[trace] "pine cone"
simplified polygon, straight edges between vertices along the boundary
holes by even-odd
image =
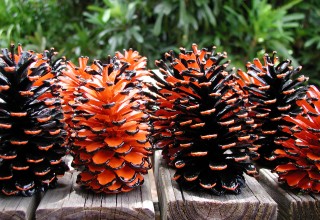
[[[270,166],[274,168],[277,164],[286,162],[283,160],[275,160],[273,153],[274,150],[280,148],[279,141],[290,137],[290,135],[282,131],[281,126],[292,124],[282,118],[286,115],[294,116],[302,113],[301,107],[296,104],[296,100],[302,99],[305,97],[306,87],[301,85],[309,79],[302,75],[293,80],[293,76],[299,73],[302,67],[292,68],[290,59],[278,63],[278,59],[275,55],[274,51],[272,58],[266,53],[264,57],[264,66],[258,59],[254,59],[253,64],[249,63],[247,65],[247,74],[239,70],[238,73],[244,82],[242,86],[248,93],[250,114],[254,119],[258,126],[255,130],[255,132],[259,137],[259,139],[253,143],[258,148],[258,152],[260,156],[256,161],[266,166]]]
[[[87,57],[81,57],[77,60],[79,60],[79,67],[78,67],[70,61],[66,61],[66,68],[62,70],[62,74],[58,77],[59,79],[59,83],[61,87],[61,95],[64,101],[62,106],[64,111],[65,117],[65,122],[67,123],[68,141],[69,146],[73,141],[71,136],[73,129],[72,116],[74,112],[71,105],[74,105],[74,101],[76,97],[82,97],[83,93],[79,92],[79,86],[85,86],[87,81],[92,78],[92,71],[85,71],[93,67],[87,66],[89,58]]]
[[[176,167],[176,172],[173,178],[186,189],[203,189],[218,195],[228,192],[240,193],[241,189],[245,182],[243,172],[252,175],[256,174],[256,168],[248,161],[250,154],[255,154],[249,143],[257,137],[246,132],[254,123],[249,117],[244,106],[246,101],[234,75],[226,70],[229,62],[222,62],[226,54],[215,53],[215,47],[211,53],[206,49],[198,50],[197,45],[193,44],[192,51],[187,51],[181,47],[179,57],[175,58],[173,51],[166,53],[165,57],[169,64],[161,60],[156,62],[161,74],[152,73],[156,86],[149,85],[152,92],[149,97],[155,101],[149,105],[152,122],[152,141],[155,148],[162,149],[163,155],[170,165]]]
[[[59,89],[56,85],[56,77],[51,70],[49,63],[54,64],[55,70],[59,69],[59,64],[52,62],[53,51],[50,52],[46,51],[42,54],[37,54],[30,51],[23,51],[20,45],[18,47],[18,53],[14,55],[14,44],[11,47],[11,53],[4,49],[0,58],[0,135],[0,190],[6,195],[21,195],[30,196],[36,192],[44,190],[50,187],[54,187],[58,176],[63,175],[67,168],[60,158],[65,155],[66,150],[64,146],[66,137],[64,118],[61,106],[61,100],[59,96]]]
[[[308,97],[308,101],[302,100],[297,101],[297,104],[302,107],[304,111],[304,115],[298,115],[294,117],[288,116],[284,118],[287,121],[292,122],[295,126],[283,126],[283,131],[293,135],[293,137],[287,140],[282,140],[281,143],[284,149],[278,149],[274,151],[278,158],[287,158],[291,161],[286,164],[279,165],[274,169],[278,173],[280,182],[286,182],[290,187],[299,189],[300,191],[307,192],[311,191],[318,193],[320,192],[320,146],[319,142],[320,134],[320,92],[315,86],[311,86],[307,93]]]
[[[142,174],[146,174],[151,165],[148,156],[151,155],[151,147],[148,139],[149,131],[149,126],[147,122],[148,115],[141,111],[143,103],[139,98],[140,89],[134,86],[135,84],[134,78],[139,75],[135,69],[129,69],[132,63],[121,61],[116,56],[105,63],[96,60],[91,67],[84,70],[92,75],[90,79],[86,80],[85,86],[81,85],[76,89],[83,95],[75,98],[72,107],[74,112],[72,119],[74,132],[72,136],[75,140],[72,146],[72,151],[74,158],[72,165],[81,171],[77,179],[77,182],[87,188],[97,192],[114,193],[131,191],[134,188],[142,184],[144,180]]]
[[[126,62],[128,65],[125,71],[134,71],[136,77],[149,75],[148,69],[147,71],[146,68],[147,62],[147,58],[140,55],[138,51],[133,51],[130,47],[129,51],[124,50],[124,53],[117,52],[115,53],[116,57],[121,63],[121,65],[124,65]]]

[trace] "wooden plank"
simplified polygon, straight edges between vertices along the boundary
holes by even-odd
[[[157,189],[154,174],[153,169],[152,169],[148,172],[150,183],[151,194],[152,198],[153,204],[155,211],[155,220],[160,220],[160,216],[159,203],[157,192]]]
[[[114,194],[107,195],[105,194],[96,194],[81,188],[75,183],[77,172],[69,172],[62,178],[58,181],[60,186],[56,189],[51,190],[46,193],[40,203],[36,211],[36,219],[42,220],[47,219],[124,219],[128,220],[135,219],[155,219],[155,214],[150,191],[148,175],[145,175],[145,183],[140,187],[128,193]]]
[[[247,187],[243,188],[242,193],[238,195],[227,194],[222,196],[216,196],[203,192],[183,191],[176,182],[170,178],[174,175],[174,170],[167,167],[161,159],[157,158],[161,153],[156,153],[155,161],[161,161],[157,164],[155,164],[155,169],[158,169],[156,180],[157,184],[161,217],[163,219],[198,219],[263,219],[277,219],[277,204],[272,199],[264,190],[260,184],[253,177],[246,176]]]
[[[13,220],[11,219],[18,220],[26,220],[33,219],[35,210],[40,201],[40,194],[37,194],[31,197],[12,196],[8,197],[4,196],[0,196],[0,219],[3,220]]]
[[[265,189],[274,200],[278,203],[279,213],[278,219],[319,219],[320,213],[320,196],[313,194],[307,194],[297,193],[297,191],[290,190],[289,188],[282,186],[278,183],[278,175],[266,169],[260,169],[260,180],[259,182],[263,185]]]

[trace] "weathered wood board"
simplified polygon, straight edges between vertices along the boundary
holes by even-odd
[[[155,180],[154,174],[153,170],[149,170],[148,175],[150,184],[152,200],[153,202],[155,213],[155,220],[160,220],[160,216],[159,203],[157,192],[157,190]]]
[[[148,175],[145,175],[145,182],[142,186],[128,193],[114,194],[107,195],[105,194],[96,194],[82,189],[75,183],[77,172],[68,172],[64,177],[59,180],[59,186],[55,189],[46,192],[36,211],[36,220],[59,219],[108,219],[124,219],[128,220],[135,219],[155,219],[155,214],[153,204],[151,197],[150,186]]]
[[[278,214],[278,219],[283,219],[287,220],[292,219],[296,220],[301,219],[299,220],[306,219],[310,220],[313,219],[320,219],[320,195],[311,194],[306,194],[298,193],[285,187],[282,187],[278,182],[278,175],[266,169],[260,169],[260,173],[259,182],[263,185],[265,189],[269,194],[278,204],[279,211]]]
[[[26,220],[33,219],[35,210],[40,200],[40,194],[38,194],[31,197],[12,196],[8,197],[4,196],[0,196],[0,219],[3,220]]]
[[[160,161],[160,163],[155,162],[155,172],[158,176],[156,178],[158,189],[159,202],[162,219],[189,219],[187,220],[196,219],[249,219],[277,219],[277,205],[254,178],[246,176],[247,187],[243,188],[241,195],[234,195],[228,194],[221,196],[216,196],[203,192],[194,192],[182,190],[176,182],[172,178],[174,171],[170,168],[169,168],[158,158],[160,153],[156,152],[156,156],[155,161]]]

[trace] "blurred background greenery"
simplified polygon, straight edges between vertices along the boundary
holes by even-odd
[[[62,55],[75,62],[80,55],[88,56],[92,59],[103,59],[117,51],[130,48],[137,50],[149,59],[149,68],[154,68],[154,60],[162,57],[163,53],[171,49],[178,51],[179,46],[190,48],[192,43],[196,43],[201,47],[209,47],[216,45],[219,51],[226,51],[234,67],[244,69],[245,63],[256,57],[261,58],[265,52],[277,51],[280,59],[292,59],[294,66],[303,65],[303,74],[310,76],[311,83],[320,85],[320,0],[314,0],[246,0],[242,1],[230,0],[169,0],[155,1],[133,0],[12,0],[1,0],[0,5],[0,48],[8,47],[11,42],[22,43],[24,48],[39,51],[53,47]]]

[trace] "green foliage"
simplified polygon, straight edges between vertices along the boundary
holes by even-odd
[[[149,67],[154,68],[153,60],[161,58],[165,52],[171,49],[178,51],[179,46],[190,48],[192,43],[197,43],[201,47],[209,47],[216,45],[219,51],[227,51],[233,65],[238,68],[244,68],[246,62],[251,61],[255,57],[261,57],[266,52],[278,51],[279,57],[292,59],[295,65],[303,65],[305,74],[310,76],[313,83],[320,84],[319,76],[320,68],[320,55],[319,51],[320,47],[320,2],[316,0],[303,1],[299,0],[248,0],[244,1],[224,0],[200,0],[196,1],[182,0],[147,1],[139,0],[91,0],[87,1],[79,0],[45,0],[2,0],[0,4],[0,47],[7,47],[11,42],[22,43],[26,49],[42,50],[52,46],[73,61],[82,55],[88,56],[99,59],[105,59],[107,55],[119,50],[131,48],[138,50],[141,54],[149,58]]]
[[[319,86],[320,86],[320,50],[320,2],[317,0],[310,0],[308,1],[304,1],[302,5],[301,3],[299,8],[295,8],[294,12],[298,11],[306,15],[304,19],[300,24],[300,28],[295,29],[295,41],[292,47],[294,54],[298,61],[303,67],[303,72],[310,76],[310,82]]]
[[[142,30],[142,25],[143,23],[147,24],[147,11],[145,11],[145,5],[144,1],[126,1],[104,0],[102,6],[92,5],[88,6],[88,10],[83,13],[88,23],[92,25],[92,32],[94,37],[94,41],[98,43],[97,47],[100,48],[95,52],[99,57],[114,53],[115,50],[120,50],[126,48],[133,47],[138,50],[141,50],[142,43],[146,44],[145,39],[146,37],[140,33],[144,33],[148,30]]]
[[[81,35],[85,31],[82,19],[82,12],[88,5],[79,2],[84,2],[80,0],[65,1],[61,0],[48,0],[44,1],[40,0],[5,0],[0,2],[0,44],[1,48],[7,47],[11,42],[23,44],[23,48],[41,51],[50,47],[55,47],[69,57],[75,57],[81,54],[75,50],[79,47],[85,47],[86,43]],[[73,43],[83,43],[77,46]],[[78,42],[73,40],[81,38]],[[86,34],[90,33],[88,28]],[[89,36],[86,40],[90,40]]]
[[[297,66],[297,63],[291,55],[290,44],[294,42],[294,30],[299,27],[299,23],[305,16],[301,13],[290,13],[287,11],[300,2],[302,0],[295,0],[274,9],[266,0],[252,0],[250,6],[243,2],[239,7],[232,8],[225,4],[224,9],[229,13],[226,18],[229,30],[237,30],[229,32],[228,38],[236,43],[232,46],[237,48],[238,51],[246,51],[246,53],[242,55],[245,60],[250,60],[257,55],[261,56],[266,52],[273,52],[269,50],[278,50],[279,55],[292,59]],[[240,62],[244,63],[243,58]]]

